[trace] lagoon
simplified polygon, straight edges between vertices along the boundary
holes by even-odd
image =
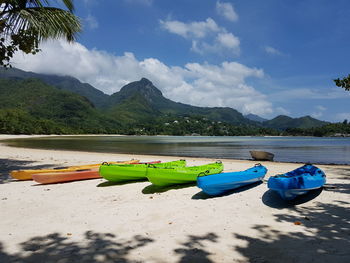
[[[350,138],[339,138],[331,137],[327,138],[309,137],[272,137],[238,136],[157,136],[97,136],[55,136],[34,138],[16,139],[12,139],[4,141],[11,146],[55,150],[67,150],[97,152],[154,155],[190,157],[202,157],[218,159],[251,159],[249,152],[251,150],[261,150],[271,152],[275,154],[275,161],[284,162],[298,162],[303,163],[307,162],[325,164],[350,164]]]

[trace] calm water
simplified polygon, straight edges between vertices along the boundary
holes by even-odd
[[[82,151],[118,153],[143,154],[194,157],[205,157],[218,159],[222,158],[245,159],[251,159],[249,152],[251,150],[261,150],[271,152],[275,154],[275,161],[286,162],[302,162],[321,163],[350,164],[350,138],[324,138],[302,137],[219,137],[187,136],[119,136],[65,136],[61,137],[55,137],[6,140],[9,145],[20,147],[48,149],[73,150]]]

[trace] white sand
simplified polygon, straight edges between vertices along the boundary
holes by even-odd
[[[160,160],[164,161],[180,159],[175,157],[91,153],[85,152],[37,150],[9,147],[0,143],[0,262],[284,262],[350,262],[350,166],[317,165],[327,173],[327,187],[292,204],[281,201],[277,195],[268,191],[266,183],[244,188],[222,197],[207,198],[197,186],[156,189],[148,182],[139,182],[97,187],[106,181],[99,179],[49,185],[38,185],[31,181],[4,180],[9,170],[33,166],[52,165],[71,165],[131,159],[135,158],[143,161]],[[266,179],[272,175],[289,171],[300,166],[300,164],[267,162],[262,162],[269,170]],[[225,171],[238,171],[251,167],[255,162],[251,161],[223,160]],[[198,158],[186,158],[189,165],[198,165],[214,161],[210,159]],[[1,140],[13,136],[0,136]]]

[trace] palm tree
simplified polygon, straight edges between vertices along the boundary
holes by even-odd
[[[73,14],[74,8],[73,0],[69,0],[53,1],[65,8],[64,9],[51,5],[52,0],[0,0],[0,65],[8,65],[13,53],[19,49],[27,53],[35,53],[39,51],[38,47],[40,42],[49,39],[56,39],[63,38],[70,42],[74,41],[77,35],[81,30],[81,24],[79,18]]]

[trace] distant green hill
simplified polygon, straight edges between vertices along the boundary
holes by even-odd
[[[109,119],[103,115],[93,107],[92,103],[84,97],[72,92],[62,90],[48,85],[40,80],[36,79],[15,80],[13,79],[0,79],[0,133],[94,133],[117,132],[119,125],[115,120]]]
[[[309,116],[302,117],[298,118],[292,118],[284,115],[280,115],[271,120],[265,121],[262,124],[266,127],[272,128],[280,130],[284,130],[288,128],[307,128],[320,127],[324,125],[328,124],[328,122],[321,121],[316,119]]]
[[[244,116],[246,118],[250,120],[262,123],[263,122],[268,120],[266,119],[254,114],[248,114]]]
[[[81,83],[78,79],[68,76],[62,76],[41,74],[23,71],[18,69],[14,68],[5,69],[0,67],[0,78],[19,80],[34,78],[42,80],[46,84],[56,87],[56,88],[73,92],[85,97],[91,101],[96,107],[103,107],[106,101],[108,100],[109,96],[105,94],[101,91],[86,83]]]

